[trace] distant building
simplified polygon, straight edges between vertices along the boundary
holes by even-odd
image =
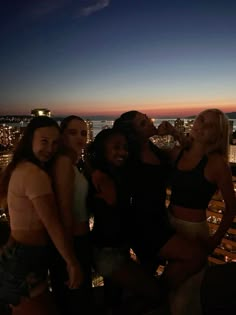
[[[230,143],[233,144],[234,144],[233,141],[233,135],[234,125],[234,121],[233,120],[229,120],[229,135]]]
[[[109,125],[104,125],[103,127],[102,125],[102,130],[107,129],[111,128],[110,127]]]
[[[230,145],[229,148],[229,162],[235,164],[236,164],[236,145]]]
[[[187,136],[190,132],[193,126],[194,120],[190,119],[188,119],[185,124],[185,133]]]
[[[179,118],[177,118],[174,123],[175,128],[181,133],[184,133],[185,131],[185,129],[184,120],[182,120]]]
[[[4,152],[0,152],[0,171],[1,171],[8,165],[12,158],[13,153],[10,151],[2,151]]]
[[[236,132],[235,130],[232,134],[232,143],[230,144],[236,145]]]
[[[31,116],[35,117],[40,116],[46,116],[51,117],[51,111],[49,109],[43,108],[39,108],[31,110]]]
[[[14,147],[18,142],[21,136],[21,128],[17,126],[10,126],[6,124],[2,124],[4,125],[0,125],[0,151],[12,150]]]
[[[90,120],[85,120],[87,127],[87,143],[91,142],[92,140],[93,142],[93,122]]]

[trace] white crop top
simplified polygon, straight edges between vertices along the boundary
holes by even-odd
[[[74,166],[75,175],[74,194],[73,209],[74,219],[75,219],[77,223],[84,222],[85,222],[89,220],[89,216],[87,206],[86,204],[88,192],[88,182],[84,175],[78,170],[76,166]]]

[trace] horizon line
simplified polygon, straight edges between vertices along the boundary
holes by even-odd
[[[156,114],[148,115],[149,116],[156,119],[161,118],[159,119],[166,118],[174,119],[177,118],[187,118],[194,117],[198,115],[198,113],[196,114],[191,114],[183,115],[185,114],[179,115],[173,115],[164,114],[160,115]],[[83,114],[81,113],[76,115],[89,119],[90,117],[94,118],[97,117],[97,119],[106,118],[116,118],[120,116],[120,113],[119,115],[111,114]],[[0,112],[0,117],[30,117],[33,115],[29,114],[23,114],[19,113],[15,114],[1,114]],[[70,116],[67,114],[51,114],[50,118],[51,117],[63,117]],[[236,115],[236,111],[226,112],[223,111],[225,115],[235,113]]]

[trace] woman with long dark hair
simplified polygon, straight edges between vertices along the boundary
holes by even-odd
[[[68,274],[68,285],[71,289],[76,288],[80,285],[82,277],[80,267],[76,258],[74,252],[58,216],[56,204],[50,178],[47,172],[49,165],[53,159],[58,148],[58,143],[60,136],[60,128],[52,118],[41,116],[32,119],[26,128],[24,133],[14,152],[12,160],[3,173],[1,179],[0,199],[7,201],[10,220],[11,234],[8,242],[4,248],[0,258],[0,300],[13,306],[13,315],[24,314],[58,314],[48,288],[49,249],[49,236],[66,263]]]
[[[207,256],[206,250],[197,242],[185,240],[181,235],[177,234],[170,224],[166,207],[166,190],[168,186],[168,180],[171,169],[167,155],[150,141],[150,137],[154,136],[158,132],[150,118],[146,115],[137,111],[129,111],[121,115],[114,123],[114,128],[120,130],[126,134],[128,141],[130,152],[128,178],[132,196],[132,203],[131,207],[132,217],[132,224],[130,224],[130,234],[131,246],[141,262],[150,272],[155,273],[157,267],[160,259],[169,260],[165,270],[165,276],[168,282],[171,287],[176,287],[191,275],[199,270],[206,260]]]
[[[89,214],[87,206],[88,182],[84,175],[83,170],[79,169],[78,164],[81,166],[82,153],[86,146],[87,138],[87,126],[85,121],[79,116],[71,115],[63,119],[60,125],[61,133],[61,143],[59,151],[53,165],[52,170],[53,184],[56,195],[59,211],[60,218],[72,243],[83,272],[83,283],[78,290],[69,290],[65,283],[67,277],[66,266],[59,253],[55,254],[51,270],[53,291],[56,297],[57,302],[63,314],[67,315],[77,313],[79,309],[79,314],[92,314],[93,301],[92,298],[92,285],[91,248],[89,222]]]

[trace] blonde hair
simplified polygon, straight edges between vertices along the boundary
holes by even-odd
[[[227,117],[221,110],[213,108],[214,109],[209,109],[205,110],[200,113],[201,115],[207,113],[212,113],[216,115],[217,119],[215,119],[214,123],[216,131],[215,137],[215,141],[209,145],[209,148],[208,153],[214,153],[214,152],[218,153],[223,156],[228,160],[229,146],[229,120]]]

